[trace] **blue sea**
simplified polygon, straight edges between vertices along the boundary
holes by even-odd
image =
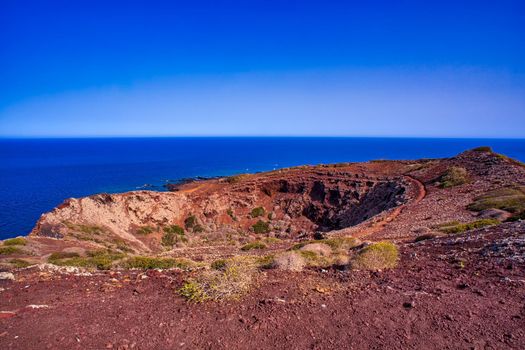
[[[488,145],[498,152],[525,161],[525,139],[434,139],[412,138],[302,138],[292,137],[260,138],[256,137],[240,138],[113,138],[73,139],[0,139],[0,239],[28,234],[41,214],[52,209],[67,198],[84,196],[104,192],[113,193],[141,189],[164,191],[164,184],[187,178],[219,176],[250,172],[258,172],[296,165],[361,161],[376,159],[407,159],[449,157],[469,148]]]

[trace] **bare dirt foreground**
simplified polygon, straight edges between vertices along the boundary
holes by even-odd
[[[522,165],[487,151],[471,151],[451,159],[424,161],[417,163],[370,163],[368,170],[380,169],[389,176],[392,169],[404,177],[405,197],[373,194],[374,187],[398,189],[386,181],[369,184],[360,205],[352,206],[353,213],[360,210],[368,216],[382,196],[393,204],[384,213],[363,222],[346,212],[342,217],[333,204],[320,217],[312,207],[320,208],[315,196],[302,197],[307,205],[303,210],[309,220],[291,215],[291,221],[300,229],[283,231],[281,242],[252,254],[282,254],[295,244],[313,238],[301,232],[313,228],[323,231],[319,238],[347,236],[358,237],[366,245],[381,240],[394,241],[399,249],[398,267],[390,269],[357,269],[350,263],[308,265],[301,271],[272,268],[260,270],[249,293],[236,300],[189,302],[178,293],[190,276],[198,275],[200,270],[166,269],[137,270],[114,267],[107,271],[43,264],[53,250],[74,248],[76,241],[45,237],[29,238],[25,246],[26,254],[4,257],[4,279],[0,279],[0,349],[525,349],[525,224],[523,220],[521,188],[525,183],[525,171]],[[158,253],[164,256],[181,256],[195,258],[195,248],[201,261],[245,253],[236,246],[214,245],[203,250],[200,242],[194,247],[189,245]],[[468,179],[443,187],[443,181],[456,181],[458,177],[445,177],[453,166],[462,166],[468,173]],[[291,203],[283,193],[276,195],[267,188],[267,200],[279,200],[285,212],[277,212],[277,218],[291,213],[283,203]],[[156,250],[157,246],[153,238],[142,245],[130,239],[136,250]],[[10,268],[14,257],[36,263],[26,268]],[[481,205],[487,193],[491,194],[490,211],[481,211],[471,204]],[[41,228],[66,214],[55,212],[50,219],[42,218]],[[203,187],[223,186],[219,183],[198,184],[197,194]],[[498,216],[483,227],[477,220]],[[358,246],[349,250],[349,258],[359,255]],[[261,203],[258,199],[245,210]],[[353,219],[357,224],[341,225]],[[85,240],[77,244],[85,249]],[[347,190],[338,185],[339,193]],[[216,222],[229,219],[225,215]]]
[[[168,349],[177,348],[200,349],[251,349],[258,348],[323,349],[332,348],[357,349],[523,349],[525,345],[525,263],[502,257],[509,255],[504,249],[525,249],[525,224],[515,222],[496,229],[470,233],[453,239],[443,238],[403,246],[401,263],[397,269],[379,272],[354,272],[346,270],[314,270],[298,273],[269,270],[258,288],[241,301],[220,303],[189,304],[174,292],[182,283],[181,273],[150,271],[144,274],[138,272],[106,273],[90,276],[58,275],[48,276],[32,270],[22,273],[17,282],[2,282],[1,309],[14,311],[13,315],[4,314],[1,320],[0,346],[5,349]],[[507,232],[511,230],[518,233],[509,236]],[[464,268],[457,264],[466,260]]]

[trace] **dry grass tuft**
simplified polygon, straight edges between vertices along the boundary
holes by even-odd
[[[324,243],[312,243],[304,246],[299,249],[300,251],[305,252],[311,252],[316,254],[317,255],[325,257],[329,257],[332,253],[332,248],[328,245]]]
[[[290,251],[276,256],[273,263],[272,267],[283,270],[292,271],[302,271],[307,264],[304,257],[298,252]]]
[[[440,177],[440,183],[441,181],[440,187],[447,188],[461,185],[466,183],[469,181],[468,177],[468,173],[465,168],[452,166]]]
[[[17,246],[3,246],[5,247],[0,247],[0,255],[9,255],[18,254],[22,254],[25,252]]]
[[[197,276],[186,281],[183,286],[179,290],[180,295],[193,302],[203,302],[208,300],[217,301],[232,299],[236,299],[247,293],[253,285],[255,273],[257,269],[253,259],[250,258],[246,259],[240,257],[227,260],[217,269],[203,271]]]
[[[173,258],[163,258],[140,256],[136,256],[128,259],[122,264],[124,268],[137,269],[160,269],[181,268],[179,269],[187,270],[195,266],[194,262],[188,259],[180,258],[175,259]]]
[[[488,226],[497,225],[501,222],[495,219],[483,219],[477,220],[472,222],[466,223],[453,222],[442,224],[437,227],[440,231],[445,233],[452,234],[460,233],[475,229],[482,228]]]
[[[241,247],[242,252],[243,251],[247,251],[255,249],[259,250],[261,249],[265,249],[268,247],[263,242],[259,241],[255,241],[255,242],[248,243]]]
[[[360,250],[351,262],[352,267],[356,269],[367,270],[376,270],[387,269],[396,267],[399,259],[399,254],[397,246],[390,242],[385,241],[372,244]]]
[[[101,270],[108,270],[112,267],[114,262],[123,258],[125,255],[121,253],[117,253],[109,251],[102,250],[96,251],[88,252],[86,257],[80,257],[78,253],[59,252],[51,254],[47,261],[50,263],[59,266],[71,266],[91,268],[95,268]]]

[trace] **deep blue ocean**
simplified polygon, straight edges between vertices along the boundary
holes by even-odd
[[[96,139],[0,139],[0,239],[29,233],[39,216],[62,202],[66,198],[83,196],[103,192],[113,193],[139,189],[164,190],[164,184],[185,178],[218,176],[249,172],[256,172],[297,165],[371,160],[376,159],[405,159],[449,157],[469,148],[485,145],[493,147],[495,151],[525,161],[525,140],[481,139],[428,139],[406,138],[251,138],[118,138]]]

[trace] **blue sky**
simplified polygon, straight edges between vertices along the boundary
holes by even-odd
[[[525,137],[525,1],[220,1],[42,1],[2,0],[0,6],[0,136],[115,136],[228,135],[410,136],[462,137]]]

